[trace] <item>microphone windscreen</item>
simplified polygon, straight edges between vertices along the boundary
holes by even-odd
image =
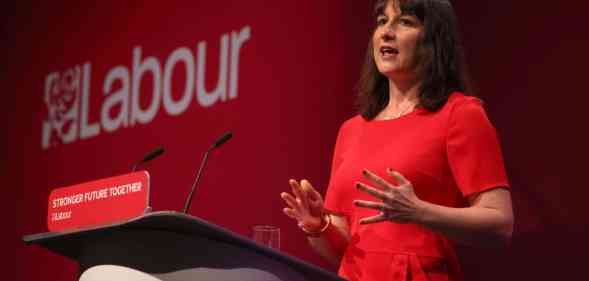
[[[230,139],[232,138],[232,133],[233,132],[229,131],[227,132],[217,140],[215,142],[213,146],[213,148],[216,148],[220,146],[226,142]]]
[[[145,155],[145,156],[142,162],[146,162],[151,160],[159,156],[164,153],[164,149],[163,146],[160,146],[149,153]]]

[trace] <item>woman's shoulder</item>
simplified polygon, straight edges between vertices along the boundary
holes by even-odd
[[[449,124],[477,127],[485,124],[490,124],[490,121],[485,110],[483,101],[478,97],[463,95],[465,94],[458,92],[451,94],[443,110],[447,113],[447,120],[451,123]]]
[[[484,113],[483,103],[481,99],[477,97],[465,95],[464,93],[460,92],[453,92],[449,97],[446,103],[442,109],[442,111],[450,115],[462,115],[477,114]]]
[[[365,120],[360,114],[358,114],[344,121],[341,125],[339,130],[341,134],[348,131],[353,131],[359,128],[361,128],[366,121]]]
[[[342,123],[342,127],[347,126],[353,126],[361,124],[365,122],[365,119],[359,114],[356,115],[346,120]]]
[[[446,107],[452,108],[461,107],[482,107],[482,100],[477,97],[473,96],[468,96],[461,92],[453,92],[449,97],[445,106]]]

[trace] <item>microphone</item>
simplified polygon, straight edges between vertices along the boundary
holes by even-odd
[[[163,146],[160,146],[145,155],[143,159],[140,161],[135,163],[132,168],[132,172],[136,172],[135,171],[139,165],[140,166],[142,164],[150,161],[164,153],[165,150],[164,150]]]
[[[209,149],[209,151],[216,148],[220,146],[226,142],[230,139],[232,138],[232,132],[229,131],[224,134],[224,135],[217,139]]]
[[[214,149],[219,147],[230,139],[232,138],[232,132],[229,131],[215,141],[204,154],[202,159],[201,164],[196,176],[195,181],[194,181],[187,199],[184,206],[183,213],[187,213],[189,208],[195,191],[203,170],[206,164],[208,157],[209,153]]]

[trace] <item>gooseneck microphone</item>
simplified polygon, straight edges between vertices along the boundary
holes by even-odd
[[[202,159],[201,164],[196,176],[195,181],[194,181],[190,192],[184,206],[183,213],[187,213],[189,208],[195,191],[198,183],[207,161],[209,153],[223,144],[229,140],[232,136],[232,132],[229,131],[215,141],[204,154]]]
[[[207,152],[212,150],[220,146],[232,138],[232,132],[228,131],[222,136],[216,140],[208,150]]]
[[[163,146],[160,146],[145,155],[143,159],[140,161],[135,163],[132,167],[132,173],[133,171],[134,173],[138,166],[150,161],[164,153],[165,150],[164,150]]]

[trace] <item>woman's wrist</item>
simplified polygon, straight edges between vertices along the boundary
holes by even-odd
[[[423,201],[420,200],[419,204],[417,206],[415,214],[414,223],[421,225],[426,226],[431,223],[432,217],[432,208],[433,204]]]
[[[317,227],[308,228],[303,225],[299,225],[300,229],[308,236],[313,237],[318,237],[328,229],[331,224],[331,219],[329,215],[328,214],[324,214],[319,220],[320,220],[320,222]]]

